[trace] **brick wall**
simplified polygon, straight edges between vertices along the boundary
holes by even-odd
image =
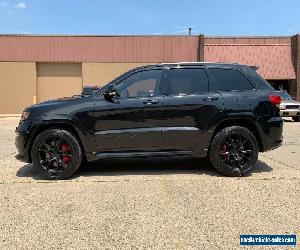
[[[300,34],[299,34],[292,36],[292,49],[293,65],[295,70],[296,78],[296,79],[291,82],[291,95],[295,97],[296,97],[297,100],[300,101]]]

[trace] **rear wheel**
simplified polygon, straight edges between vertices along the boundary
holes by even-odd
[[[296,122],[300,122],[300,116],[296,116],[292,117],[292,119]]]
[[[65,179],[69,177],[75,173],[78,169],[81,164],[82,160],[82,152],[79,144],[77,139],[69,132],[65,130],[59,129],[50,129],[40,133],[36,138],[33,144],[31,152],[32,160],[34,166],[41,171],[45,178],[50,179]]]
[[[217,170],[227,176],[243,176],[249,173],[255,165],[258,158],[258,154],[259,150],[257,141],[254,135],[247,128],[238,126],[234,126],[230,127],[227,127],[218,132],[215,136],[212,142],[209,153],[209,157],[212,164]]]

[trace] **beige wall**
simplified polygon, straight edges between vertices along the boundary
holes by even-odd
[[[102,86],[116,77],[130,69],[144,65],[150,64],[152,63],[83,63],[82,66],[83,81],[83,85],[95,85]]]
[[[130,69],[152,63],[82,63],[82,72],[73,66],[69,67],[67,64],[57,63],[38,63],[36,68],[36,63],[32,62],[0,62],[0,114],[14,114],[21,113],[25,107],[32,105],[34,101],[33,98],[36,97],[38,101],[54,98],[67,95],[76,94],[81,91],[81,80],[84,85],[97,85],[101,86]],[[36,88],[39,81],[40,88]],[[57,90],[61,91],[57,94]]]
[[[33,98],[36,94],[36,68],[35,63],[4,62],[0,62],[0,114],[14,114],[21,113],[25,107],[33,103]]]

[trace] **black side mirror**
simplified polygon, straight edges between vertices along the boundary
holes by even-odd
[[[105,90],[104,94],[104,98],[108,101],[113,102],[115,102],[115,98],[118,98],[119,96],[119,94],[118,94],[114,85],[109,85]]]
[[[84,87],[83,88],[81,94],[81,96],[91,96],[93,94],[94,90],[94,88],[90,86],[86,86]]]

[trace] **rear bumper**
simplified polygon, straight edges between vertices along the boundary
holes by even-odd
[[[280,115],[283,117],[287,117],[300,116],[300,110],[298,109],[295,110],[291,109],[288,109],[284,110],[280,110]]]
[[[271,150],[277,148],[281,146],[283,141],[283,137],[282,133],[283,129],[283,121],[281,117],[260,117],[258,120],[258,126],[259,132],[261,136],[262,149],[260,150],[263,152]]]

